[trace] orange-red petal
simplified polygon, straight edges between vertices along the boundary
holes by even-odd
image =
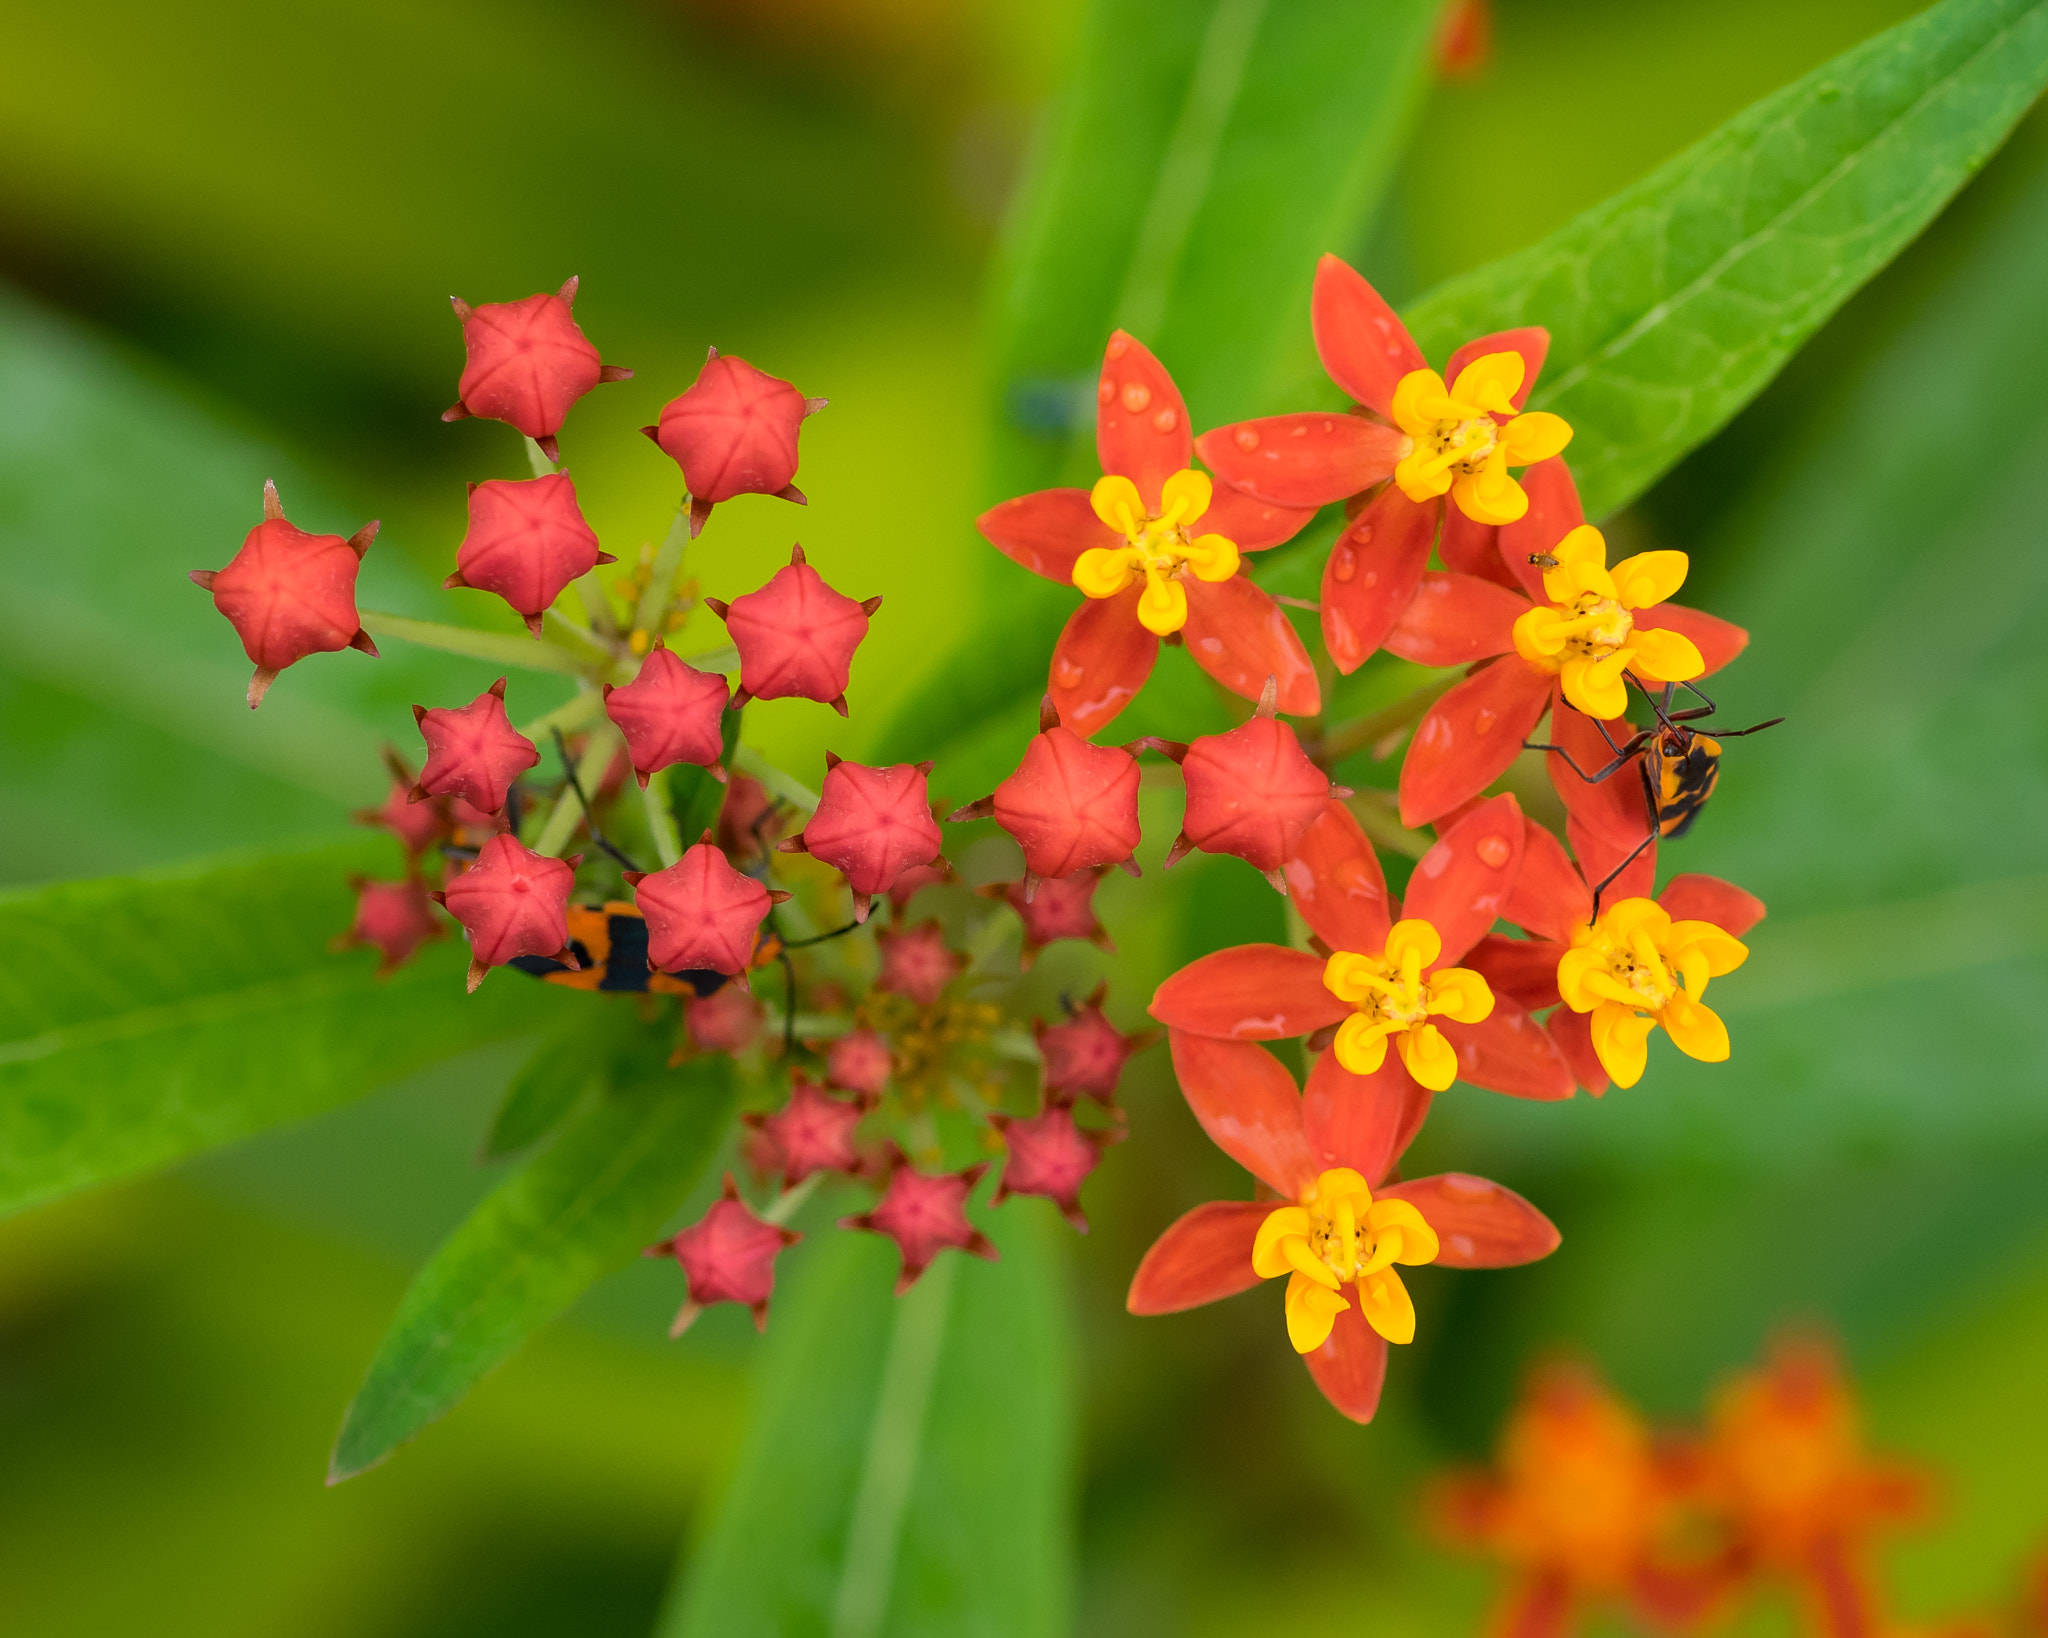
[[[1423,573],[1413,597],[1384,640],[1389,651],[1414,663],[1435,667],[1464,665],[1512,650],[1514,623],[1532,604],[1516,591],[1466,573]]]
[[[1641,761],[1623,767],[1596,784],[1580,776],[1559,752],[1545,758],[1551,781],[1566,810],[1591,830],[1624,848],[1641,839],[1649,824]],[[1614,761],[1615,753],[1596,720],[1572,707],[1560,694],[1552,708],[1550,742],[1560,745],[1585,774],[1599,774]],[[1607,728],[1616,743],[1625,745],[1634,728],[1623,719]]]
[[[980,531],[998,550],[1035,574],[1064,585],[1071,585],[1074,563],[1083,550],[1121,545],[1122,537],[1102,523],[1091,508],[1088,490],[1058,487],[1019,496],[991,508],[976,521]]]
[[[1458,1053],[1459,1078],[1475,1086],[1509,1096],[1539,1101],[1558,1101],[1572,1097],[1576,1081],[1570,1066],[1541,1026],[1520,1003],[1496,993],[1493,1010],[1481,1022],[1469,1025],[1439,1018],[1437,1025]]]
[[[1327,649],[1340,674],[1350,674],[1383,643],[1410,603],[1422,578],[1444,509],[1441,496],[1418,503],[1390,484],[1337,539],[1326,562],[1321,589],[1321,623]]]
[[[1342,802],[1333,799],[1325,813],[1310,826],[1282,870],[1293,904],[1314,933],[1333,948],[1373,954],[1383,947],[1394,917],[1380,863],[1358,820]]]
[[[1532,555],[1549,553],[1567,534],[1586,520],[1569,468],[1561,455],[1529,466],[1519,478],[1530,504],[1521,519],[1500,528],[1498,550],[1504,565],[1534,600],[1548,601],[1542,582],[1543,569],[1529,560]]]
[[[1390,1344],[1369,1326],[1355,1300],[1337,1316],[1331,1334],[1322,1345],[1302,1358],[1314,1381],[1333,1407],[1354,1422],[1369,1423],[1376,1412],[1384,1382]]]
[[[1160,985],[1151,1002],[1150,1015],[1171,1027],[1220,1039],[1244,1041],[1270,1040],[1302,1035],[1341,1021],[1352,1009],[1323,985],[1324,960],[1307,952],[1268,944],[1233,946],[1202,957],[1179,970]]]
[[[1179,1030],[1169,1030],[1169,1046],[1177,1080],[1191,1111],[1217,1146],[1262,1181],[1292,1201],[1313,1185],[1319,1171],[1304,1135],[1300,1096],[1287,1069],[1256,1043],[1221,1041]]]
[[[1242,573],[1217,583],[1185,578],[1188,612],[1183,634],[1187,653],[1218,682],[1243,698],[1258,700],[1269,676],[1278,678],[1278,710],[1284,715],[1315,715],[1320,709],[1320,694],[1312,662],[1282,608]]]
[[[1750,639],[1746,629],[1697,609],[1671,604],[1659,604],[1634,612],[1633,624],[1640,629],[1660,629],[1673,631],[1691,640],[1699,651],[1705,664],[1704,675],[1710,675],[1726,666],[1742,652]]]
[[[1502,912],[1503,918],[1545,940],[1568,945],[1575,929],[1591,922],[1591,891],[1561,842],[1546,828],[1531,819],[1525,821],[1523,859],[1519,874]]]
[[[1464,680],[1430,706],[1410,743],[1400,779],[1401,820],[1412,829],[1431,822],[1487,788],[1514,760],[1549,702],[1554,678],[1511,652]]]
[[[1705,920],[1739,939],[1766,916],[1764,902],[1730,882],[1709,875],[1686,873],[1673,877],[1656,901],[1675,920]]]
[[[1097,443],[1102,472],[1131,478],[1148,510],[1156,515],[1165,479],[1192,465],[1193,439],[1185,402],[1169,372],[1141,342],[1120,329],[1109,339],[1098,384]]]
[[[1647,827],[1647,819],[1634,840],[1621,844],[1581,823],[1575,816],[1567,814],[1566,839],[1588,885],[1600,885],[1636,847]],[[1657,845],[1653,843],[1638,853],[1622,872],[1601,889],[1601,903],[1609,906],[1624,898],[1652,896],[1654,888]]]
[[[1391,422],[1394,389],[1403,377],[1428,365],[1402,321],[1368,281],[1338,257],[1326,254],[1318,262],[1312,296],[1312,327],[1318,355],[1328,375],[1345,393]]]
[[[1591,1035],[1591,1013],[1579,1013],[1561,1005],[1547,1017],[1545,1029],[1574,1073],[1579,1087],[1595,1097],[1602,1096],[1610,1084],[1608,1075],[1593,1045]]]
[[[1275,1207],[1272,1202],[1215,1201],[1194,1208],[1166,1229],[1141,1260],[1127,1296],[1127,1311],[1137,1315],[1156,1315],[1183,1311],[1231,1296],[1261,1282],[1251,1260],[1258,1228]]]
[[[1414,1204],[1439,1237],[1438,1264],[1451,1268],[1478,1269],[1518,1266],[1542,1259],[1556,1249],[1562,1238],[1550,1220],[1522,1197],[1492,1181],[1463,1173],[1447,1173],[1404,1181],[1378,1191],[1381,1196],[1406,1199]]]
[[[1453,506],[1448,510],[1438,545],[1438,554],[1445,567],[1452,572],[1468,574],[1516,590],[1524,590],[1522,581],[1509,570],[1501,555],[1498,526],[1480,523],[1467,516],[1461,507]]]
[[[1556,980],[1558,962],[1567,946],[1546,938],[1518,938],[1489,933],[1466,954],[1463,964],[1485,977],[1497,1000],[1509,999],[1531,1011],[1540,1011],[1560,1003]],[[1530,868],[1525,850],[1523,874]],[[1515,905],[1516,895],[1510,894],[1509,909]]]
[[[1229,539],[1243,552],[1265,549],[1291,539],[1314,517],[1314,509],[1271,504],[1219,482],[1214,485],[1210,507],[1189,526],[1194,535],[1219,534]]]
[[[1335,1052],[1325,1051],[1311,1068],[1303,1094],[1303,1122],[1311,1150],[1322,1168],[1350,1167],[1376,1187],[1404,1152],[1427,1116],[1433,1094],[1412,1080],[1396,1052],[1388,1052],[1380,1070],[1368,1076],[1356,1075],[1339,1064]]]
[[[1500,916],[1520,869],[1524,843],[1524,819],[1515,797],[1505,793],[1477,805],[1450,827],[1416,864],[1407,889],[1405,915],[1431,922],[1443,943],[1435,967],[1454,967]]]
[[[1048,688],[1063,725],[1086,738],[1117,717],[1144,684],[1156,660],[1160,640],[1140,624],[1136,609],[1144,587],[1141,582],[1108,599],[1086,599],[1070,618],[1055,645]]]
[[[1275,505],[1311,509],[1360,493],[1390,477],[1408,445],[1405,435],[1382,423],[1349,413],[1307,412],[1266,417],[1216,428],[1202,435],[1195,445],[1204,463],[1227,484]]]

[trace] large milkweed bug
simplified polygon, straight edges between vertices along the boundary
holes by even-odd
[[[1719,781],[1720,740],[1748,735],[1784,722],[1782,716],[1741,729],[1707,733],[1690,725],[1713,714],[1718,706],[1691,682],[1682,684],[1704,703],[1679,712],[1670,709],[1676,684],[1667,684],[1656,694],[1643,690],[1657,719],[1655,726],[1636,731],[1625,743],[1616,744],[1604,720],[1591,718],[1615,757],[1595,773],[1583,769],[1562,745],[1530,742],[1525,748],[1560,755],[1576,776],[1590,784],[1600,784],[1635,763],[1646,802],[1647,832],[1634,849],[1593,888],[1593,907],[1597,917],[1602,892],[1655,841],[1685,836]]]

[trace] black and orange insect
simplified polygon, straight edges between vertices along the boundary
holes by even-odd
[[[1606,766],[1590,773],[1579,766],[1568,750],[1557,744],[1529,743],[1526,748],[1558,754],[1578,777],[1590,784],[1600,784],[1635,763],[1646,803],[1647,833],[1634,849],[1594,887],[1594,909],[1597,916],[1601,893],[1654,841],[1685,836],[1715,789],[1720,772],[1721,740],[1748,735],[1784,722],[1782,716],[1741,729],[1709,733],[1691,725],[1717,711],[1715,703],[1692,683],[1682,684],[1704,703],[1679,712],[1671,709],[1676,684],[1666,684],[1658,693],[1643,690],[1657,719],[1655,726],[1636,731],[1626,742],[1617,745],[1604,720],[1592,719],[1614,756]]]

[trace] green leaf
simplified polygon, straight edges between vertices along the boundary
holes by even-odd
[[[516,1350],[534,1330],[561,1314],[595,1280],[632,1262],[685,1199],[726,1132],[738,1097],[733,1062],[722,1055],[703,1055],[672,1072],[663,1066],[674,1032],[672,1019],[639,1029],[637,1069],[479,1206],[415,1277],[347,1413],[330,1463],[330,1484],[366,1470],[453,1408],[482,1377]]]
[[[485,1160],[500,1159],[532,1145],[559,1126],[593,1090],[610,1088],[623,1060],[631,1055],[639,997],[588,993],[563,1017],[555,1031],[543,1040],[511,1080],[481,1151]]]
[[[712,774],[708,769],[688,764],[677,764],[656,777],[666,778],[681,847],[685,849],[696,844],[707,830],[715,831],[729,785]],[[729,709],[722,718],[722,762],[729,771],[738,744],[743,711]]]
[[[530,1031],[571,1000],[505,974],[474,996],[463,994],[465,955],[459,939],[430,945],[389,979],[377,979],[373,952],[333,953],[329,940],[351,923],[350,872],[390,866],[391,845],[368,837],[350,845],[197,865],[173,872],[79,882],[0,896],[0,941],[13,954],[0,978],[0,1213],[139,1171],[320,1111],[476,1045]]]
[[[835,1637],[1047,1638],[1068,1631],[1067,1502],[1071,1408],[1066,1315],[1058,1293],[1051,1213],[1012,1205],[994,1217],[1001,1260],[991,1264],[945,1251],[902,1299],[891,1298],[896,1249],[878,1236],[841,1233],[792,1254],[771,1317],[754,1418],[734,1481],[698,1554],[685,1563],[682,1593],[664,1630],[672,1638],[765,1638],[828,1633]]]
[[[1536,245],[1438,288],[1404,315],[1427,355],[1440,364],[1457,345],[1485,332],[1531,323],[1549,327],[1552,351],[1529,407],[1561,413],[1576,429],[1569,457],[1590,516],[1601,517],[1626,504],[1745,405],[1822,322],[1913,239],[1996,149],[2048,81],[2048,5],[2041,0],[1946,0],[1756,104],[1680,156]]]
[[[990,501],[1063,481],[1093,481],[1094,383],[1108,333],[1120,324],[1142,337],[1174,371],[1198,426],[1284,404],[1273,395],[1310,351],[1307,304],[1315,256],[1355,242],[1377,203],[1418,103],[1437,6],[1429,0],[1367,0],[1310,6],[1253,0],[1161,5],[1155,0],[1101,0],[1091,10],[1079,62],[1014,219],[995,274],[994,375],[1001,398],[987,495]],[[1043,692],[1047,655],[1075,595],[1025,574],[973,536],[960,549],[977,553],[985,590],[983,619],[936,681],[891,726],[888,757],[918,758]]]

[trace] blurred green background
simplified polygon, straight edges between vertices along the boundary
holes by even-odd
[[[795,701],[750,711],[749,735],[802,778],[827,747],[860,756],[1014,579],[970,526],[988,500],[987,270],[1007,200],[1081,36],[1079,0],[707,0],[161,8],[109,3],[9,11],[0,125],[0,882],[105,874],[248,845],[328,838],[381,790],[376,743],[409,739],[406,703],[468,697],[477,667],[387,648],[295,670],[252,721],[240,655],[182,571],[227,560],[271,475],[308,528],[384,520],[363,606],[493,623],[433,591],[461,534],[464,479],[523,474],[517,441],[495,424],[440,425],[461,360],[447,295],[503,300],[581,274],[580,321],[637,378],[588,399],[562,440],[592,522],[622,558],[665,529],[675,472],[638,433],[715,343],[834,401],[804,432],[804,512],[762,499],[722,508],[692,565],[713,595],[750,590],[800,537],[846,591],[889,598],[856,665],[850,724]],[[1087,1190],[1094,1234],[1066,1246],[1081,1353],[1080,1633],[1281,1633],[1320,1623],[1447,1636],[1474,1630],[1490,1578],[1422,1541],[1413,1500],[1422,1473],[1485,1447],[1522,1367],[1551,1347],[1582,1349],[1658,1415],[1684,1415],[1780,1321],[1817,1317],[1844,1336],[1878,1439],[1949,1474],[1948,1519],[1891,1560],[1904,1614],[1917,1621],[2000,1603],[2047,1530],[2048,1092],[2037,1028],[2048,998],[2048,671],[2035,633],[2047,604],[2048,412],[2033,385],[2048,374],[2048,144],[2037,115],[1918,245],[1849,306],[1755,405],[1613,526],[1695,554],[1690,599],[1750,625],[1758,640],[1718,693],[1731,718],[1792,720],[1731,750],[1721,796],[1666,866],[1728,874],[1771,903],[1749,970],[1724,984],[1737,1060],[1716,1070],[1662,1054],[1636,1090],[1552,1108],[1462,1090],[1443,1101],[1417,1161],[1496,1175],[1553,1212],[1566,1250],[1532,1271],[1417,1277],[1423,1324],[1372,1430],[1336,1422],[1283,1346],[1272,1292],[1175,1320],[1123,1314],[1128,1272],[1157,1229],[1193,1202],[1243,1188],[1186,1117],[1157,1050],[1126,1077],[1133,1132]],[[757,1345],[742,1316],[721,1312],[669,1345],[674,1271],[646,1265],[607,1283],[390,1465],[331,1492],[320,1485],[334,1428],[411,1269],[493,1181],[471,1157],[520,1048],[479,1051],[338,1113],[173,1172],[0,1222],[0,1627],[32,1633],[645,1633],[734,1459]],[[1347,251],[1397,300],[1539,237],[1770,90],[1913,9],[1876,0],[1649,8],[1598,0],[1500,0],[1494,59],[1476,78],[1431,87],[1388,202]],[[1109,972],[1113,1014],[1134,1026],[1157,978],[1203,947],[1278,931],[1278,902],[1234,862],[1202,861],[1101,894],[1119,958],[1069,946],[1048,959],[1050,982],[1080,994]],[[547,681],[513,679],[515,718],[554,703]],[[1170,804],[1148,823],[1148,865],[1172,836]]]

